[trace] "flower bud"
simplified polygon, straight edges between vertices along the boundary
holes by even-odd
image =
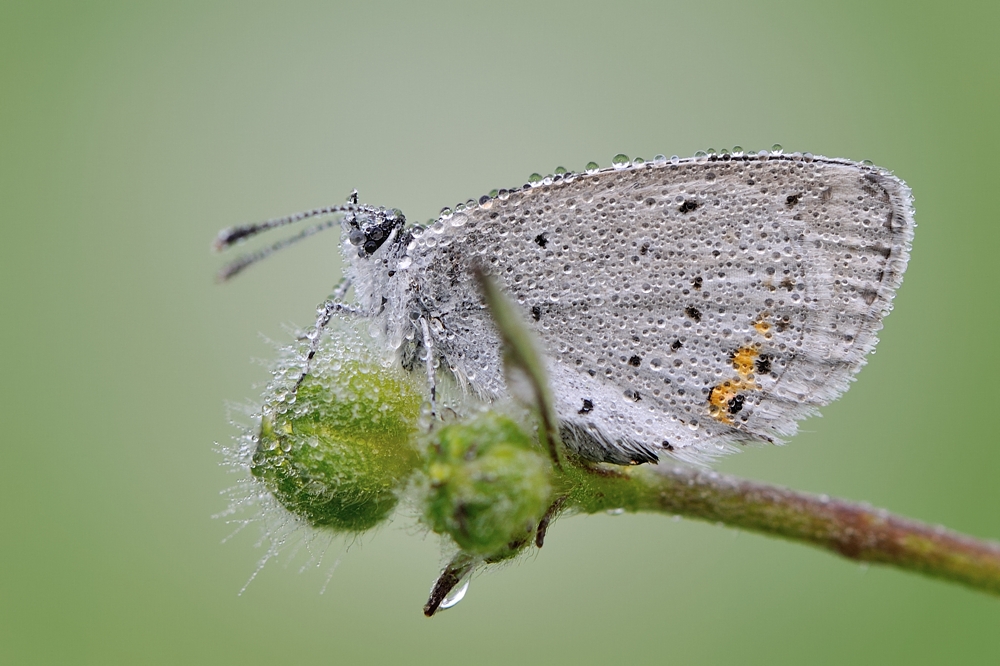
[[[252,457],[251,474],[262,481],[285,508],[312,526],[348,532],[364,532],[388,517],[398,501],[398,493],[422,459],[413,442],[423,397],[405,377],[377,364],[347,359],[335,369],[308,375],[294,391],[286,392],[284,400],[272,399],[264,407],[256,453]],[[287,395],[295,396],[290,405]]]
[[[549,460],[515,420],[501,414],[486,412],[468,421],[448,425],[438,431],[429,449],[426,471],[430,488],[425,507],[425,518],[435,532],[450,535],[464,552],[481,556],[488,560],[504,559],[513,555],[530,542],[532,533],[551,502],[552,490],[551,478],[552,470]]]

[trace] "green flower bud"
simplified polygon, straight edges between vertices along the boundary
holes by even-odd
[[[552,495],[551,464],[535,443],[513,419],[493,412],[487,412],[468,421],[447,426],[439,430],[430,448],[426,472],[431,489],[425,505],[425,518],[435,532],[450,535],[463,551],[493,561],[513,556],[531,541],[531,535],[550,504]]]
[[[251,474],[263,482],[284,507],[310,525],[348,532],[359,532],[369,529],[388,517],[398,501],[398,492],[422,459],[413,442],[423,398],[407,378],[376,364],[344,359],[336,368],[308,375],[296,391],[283,392],[284,400],[272,396],[263,412],[258,443],[251,464]],[[291,405],[287,403],[289,395],[295,395]]]

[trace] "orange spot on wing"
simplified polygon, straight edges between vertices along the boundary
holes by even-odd
[[[760,388],[750,376],[755,372],[755,361],[760,353],[756,347],[740,347],[731,356],[731,362],[739,377],[731,380],[727,380],[715,386],[710,390],[708,398],[709,413],[713,418],[728,425],[733,423],[732,414],[742,408],[742,398],[737,398],[740,394],[750,391],[756,391]],[[738,405],[734,407],[734,400],[738,400]]]
[[[732,354],[731,360],[734,368],[741,377],[745,378],[754,372],[755,366],[754,367],[755,360],[759,355],[758,349],[754,347],[742,347]],[[750,384],[754,384],[751,380]]]
[[[723,423],[728,424],[733,423],[730,413],[730,404],[741,392],[758,389],[753,381],[735,380],[728,380],[711,388],[708,399],[710,416]]]

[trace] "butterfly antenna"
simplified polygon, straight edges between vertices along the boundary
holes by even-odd
[[[361,213],[378,214],[381,210],[371,205],[358,204],[357,190],[353,190],[347,204],[319,208],[261,222],[234,226],[221,230],[212,246],[217,251],[222,251],[268,230],[292,224],[305,219],[339,213]],[[297,234],[276,243],[262,250],[240,256],[220,270],[216,277],[219,282],[225,282],[249,266],[262,260],[277,251],[331,227],[338,219],[334,218],[308,228]]]
[[[225,282],[249,266],[266,258],[275,252],[336,225],[339,218],[333,218],[307,228],[296,234],[277,242],[270,246],[255,252],[240,256],[220,270],[217,275],[217,282]]]
[[[319,208],[261,222],[230,227],[220,231],[212,246],[218,252],[268,230],[288,225],[306,219],[319,216],[338,213],[363,212],[369,211],[373,207],[359,204],[353,201],[351,203]]]

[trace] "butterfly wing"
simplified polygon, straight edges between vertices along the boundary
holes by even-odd
[[[912,198],[904,183],[882,169],[842,160],[774,155],[767,158],[691,159],[574,175],[507,193],[441,219],[412,242],[409,279],[441,352],[455,374],[481,395],[494,398],[504,392],[495,332],[468,275],[474,262],[488,268],[520,306],[546,350],[557,409],[570,444],[589,458],[622,464],[651,461],[663,453],[698,463],[747,442],[779,440],[796,432],[796,422],[841,395],[870,352],[906,266],[913,231]]]

